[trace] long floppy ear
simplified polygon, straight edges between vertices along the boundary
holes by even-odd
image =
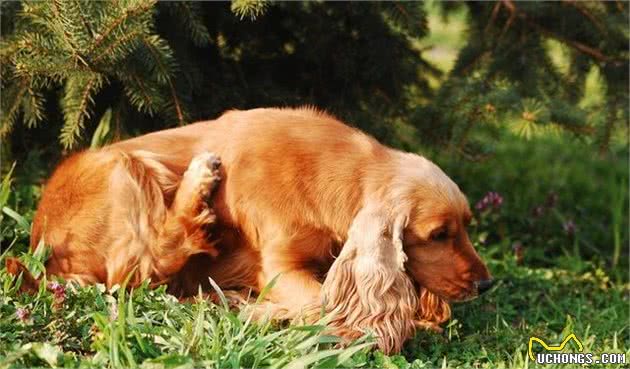
[[[395,216],[375,203],[362,209],[355,218],[349,232],[349,236],[340,254],[332,265],[322,286],[322,292],[326,311],[332,314],[332,320],[328,325],[334,328],[336,334],[348,338],[356,338],[369,331],[375,332],[379,348],[386,353],[399,352],[405,340],[414,334],[415,330],[414,318],[418,310],[418,298],[412,282],[403,268],[406,260],[401,239],[407,220],[405,215]]]
[[[418,294],[419,294],[419,310],[416,325],[419,327],[437,332],[442,332],[440,325],[450,319],[451,313],[450,305],[447,301],[431,292],[424,287],[420,287]]]

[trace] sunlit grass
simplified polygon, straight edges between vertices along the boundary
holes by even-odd
[[[80,288],[67,284],[61,296],[44,287],[34,296],[19,294],[10,276],[0,269],[0,368],[14,368],[28,366],[62,367],[111,367],[176,368],[186,367],[237,368],[244,367],[295,368],[376,367],[399,368],[450,367],[509,368],[536,367],[527,357],[527,341],[533,335],[557,343],[570,333],[575,333],[585,346],[585,350],[598,356],[602,352],[630,353],[628,347],[628,285],[613,283],[603,270],[593,266],[579,272],[557,268],[532,268],[518,264],[502,243],[478,247],[500,284],[487,295],[470,303],[454,305],[453,318],[447,325],[443,334],[421,332],[407,344],[401,355],[386,356],[377,351],[369,351],[372,346],[368,337],[346,348],[335,347],[340,340],[324,333],[324,325],[296,326],[253,320],[247,315],[201,298],[184,303],[165,293],[165,289],[150,290],[146,285],[126,293],[124,288],[106,289],[101,285]],[[27,311],[27,316],[18,312],[18,308]]]
[[[16,282],[0,264],[0,368],[32,367],[140,367],[144,368],[243,367],[299,368],[326,367],[432,368],[436,367],[513,368],[537,367],[526,354],[529,336],[541,337],[551,343],[558,343],[569,333],[575,333],[590,353],[617,352],[630,354],[628,297],[630,287],[621,267],[608,269],[605,259],[627,264],[627,253],[619,247],[627,238],[623,208],[627,201],[627,182],[614,180],[616,171],[623,163],[612,166],[576,155],[573,146],[565,139],[566,150],[558,152],[557,141],[523,143],[513,138],[503,140],[491,162],[456,169],[457,163],[436,158],[471,197],[471,204],[486,190],[500,191],[505,200],[504,212],[485,226],[479,225],[470,230],[471,237],[498,282],[497,287],[477,300],[453,306],[453,319],[447,323],[443,334],[420,332],[408,342],[400,355],[387,356],[373,349],[368,337],[346,348],[336,347],[339,339],[325,334],[324,325],[296,326],[285,323],[251,320],[247,314],[201,298],[181,303],[163,289],[151,290],[145,285],[125,293],[120,287],[107,291],[103,285],[84,287],[66,285],[61,295],[46,288],[45,281],[37,295],[18,294]],[[27,238],[20,223],[31,222],[20,210],[15,212],[17,219],[5,217],[2,223],[3,234],[15,237],[10,254],[19,255],[37,269],[46,253],[25,254]],[[575,219],[580,250],[574,251],[572,241],[561,235],[562,220],[572,215],[568,206],[578,202],[596,212],[591,217]],[[518,223],[518,219],[529,219],[531,206],[544,199],[549,189],[557,189],[564,188],[552,212],[535,223]],[[596,255],[588,245],[598,239],[600,213],[611,214],[616,226],[603,231],[617,233],[615,245],[596,245]],[[514,247],[516,241],[523,244],[523,255],[519,258]],[[616,207],[600,209],[603,200],[616,202]],[[602,181],[594,181],[587,169],[602,176]],[[486,235],[497,231],[504,233],[500,240]],[[592,198],[591,192],[600,194],[600,198]],[[528,232],[540,237],[528,237]]]

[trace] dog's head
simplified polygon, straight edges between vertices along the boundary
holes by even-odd
[[[404,228],[400,233],[407,258],[406,269],[417,285],[448,301],[465,301],[475,297],[492,287],[492,278],[486,266],[476,252],[468,236],[467,227],[473,217],[466,198],[455,183],[434,164],[423,158],[414,155],[413,160],[406,159],[421,168],[407,171],[407,183],[401,183],[401,198],[396,211],[407,217]]]
[[[445,299],[451,301],[464,301],[475,297],[487,290],[493,284],[489,271],[474,249],[467,232],[467,227],[472,217],[465,199],[458,191],[453,199],[439,197],[423,200],[422,205],[411,209],[408,223],[403,232],[403,240],[404,250],[408,258],[406,268],[417,284]]]
[[[439,330],[439,325],[450,317],[449,301],[469,300],[490,287],[491,279],[488,270],[475,251],[465,230],[472,216],[466,199],[457,186],[433,163],[417,155],[402,154],[399,170],[386,181],[373,181],[387,184],[374,190],[352,222],[348,238],[340,254],[330,270],[323,286],[323,292],[328,301],[328,310],[336,313],[337,318],[332,324],[344,332],[369,329],[378,334],[380,348],[387,352],[397,352],[418,326]]]

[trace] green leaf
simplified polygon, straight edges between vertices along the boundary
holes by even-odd
[[[226,311],[230,310],[229,309],[229,305],[226,297],[221,289],[217,283],[210,277],[208,277],[208,279],[212,287],[218,295],[223,306]]]
[[[39,278],[45,270],[45,264],[48,259],[52,253],[52,248],[44,244],[43,239],[41,239],[35,249],[32,253],[28,252],[21,255],[21,258],[25,266],[29,271],[35,278]]]
[[[278,278],[280,277],[282,273],[278,273],[271,281],[264,286],[257,298],[256,301],[257,304],[262,302],[271,289],[274,287],[277,282]]]
[[[190,369],[195,368],[194,362],[191,357],[187,356],[183,356],[179,354],[166,354],[156,358],[147,360],[141,364],[140,368],[145,369]]]
[[[365,343],[350,347],[344,350],[338,357],[338,363],[339,365],[343,364],[346,360],[348,360],[356,353],[365,348],[371,347],[375,345],[377,343],[373,342],[367,342]]]
[[[51,345],[47,343],[33,343],[31,347],[32,352],[39,358],[47,363],[52,367],[56,367],[58,362],[59,357],[62,356],[63,353],[59,347]]]
[[[341,364],[355,353],[366,347],[373,345],[373,343],[366,343],[364,344],[345,349],[336,349],[317,351],[303,356],[288,363],[283,369],[304,369],[312,367],[313,364],[324,359],[336,356],[338,360],[337,363]],[[340,355],[344,354],[343,357]]]
[[[30,232],[30,224],[25,218],[15,211],[5,206],[5,207],[2,208],[2,212],[10,217],[15,220],[22,230],[26,232]]]
[[[101,119],[92,137],[90,148],[97,148],[102,146],[107,143],[109,139],[110,129],[112,114],[112,108],[106,110]]]
[[[14,170],[16,163],[14,162],[8,172],[4,177],[0,186],[0,208],[3,208],[7,204],[10,193],[11,186],[12,180],[12,174]]]

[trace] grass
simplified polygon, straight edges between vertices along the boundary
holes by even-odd
[[[527,357],[527,343],[530,336],[541,337],[551,344],[560,342],[568,333],[575,333],[584,344],[587,353],[618,352],[630,354],[628,338],[628,285],[613,283],[604,270],[592,266],[581,274],[557,268],[533,268],[517,264],[515,258],[501,251],[504,247],[498,244],[480,249],[495,276],[500,279],[499,286],[482,298],[469,303],[454,305],[454,316],[442,335],[422,331],[406,345],[403,354],[389,357],[371,350],[369,338],[344,349],[334,348],[337,339],[322,333],[323,325],[303,326],[285,326],[268,322],[254,322],[246,315],[203,299],[182,303],[165,293],[163,288],[152,290],[144,286],[127,293],[121,287],[108,291],[101,285],[80,288],[67,284],[63,291],[43,287],[36,296],[20,294],[4,270],[0,271],[0,368],[32,366],[59,367],[140,367],[156,368],[205,367],[223,368],[256,367],[298,368],[315,367],[354,367],[419,368],[448,367],[511,368],[536,367]]]
[[[527,141],[515,138],[507,133],[496,140],[493,156],[481,161],[467,164],[446,152],[437,152],[429,155],[438,162],[468,196],[473,205],[488,191],[496,191],[503,195],[505,200],[502,207],[487,224],[481,225],[491,241],[500,239],[507,244],[521,243],[525,251],[524,256],[528,265],[550,267],[560,266],[581,273],[580,265],[588,265],[575,260],[588,260],[598,267],[609,270],[616,281],[627,282],[628,278],[628,194],[628,149],[624,147],[615,148],[608,157],[600,157],[585,148],[584,144],[567,135],[540,138]],[[569,221],[575,225],[574,234],[567,234],[564,227]]]
[[[373,350],[369,336],[347,348],[337,348],[338,339],[324,334],[324,325],[296,326],[279,323],[251,321],[246,314],[203,299],[181,303],[161,289],[151,290],[145,286],[126,293],[121,287],[108,291],[103,286],[42,288],[34,297],[18,293],[15,281],[0,267],[0,368],[31,367],[140,367],[144,368],[229,367],[268,367],[299,368],[314,367],[455,368],[511,368],[544,367],[530,361],[527,351],[529,336],[541,337],[551,346],[573,332],[596,358],[603,352],[630,353],[628,296],[630,291],[627,272],[627,202],[627,150],[605,161],[580,150],[582,146],[566,137],[542,139],[528,142],[504,136],[492,158],[482,162],[463,165],[445,155],[432,155],[468,194],[473,205],[488,190],[498,191],[504,198],[502,208],[476,214],[477,224],[470,230],[471,238],[500,284],[478,300],[453,306],[453,317],[441,335],[422,331],[409,341],[400,355],[388,356]],[[41,260],[46,256],[25,254],[32,209],[37,193],[31,186],[12,186],[6,177],[0,189],[0,207],[4,209],[0,223],[0,235],[5,245],[14,245],[6,254],[21,255],[34,270],[41,269]],[[532,220],[531,209],[546,201],[549,191],[557,193],[556,204],[546,207],[544,216]],[[574,220],[577,229],[572,236],[562,232],[563,222]]]

